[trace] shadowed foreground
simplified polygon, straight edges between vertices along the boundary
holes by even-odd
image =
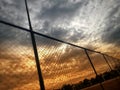
[[[120,78],[116,78],[114,79],[108,80],[102,83],[104,87],[105,90],[120,90]],[[83,89],[81,90],[101,90],[101,88],[99,84],[95,84],[97,85],[94,85],[90,87]]]

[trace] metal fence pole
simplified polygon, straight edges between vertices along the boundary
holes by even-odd
[[[25,0],[26,11],[27,13],[29,25],[30,30],[32,31],[30,33],[31,35],[32,42],[34,53],[36,64],[37,69],[38,73],[39,80],[39,84],[41,88],[41,90],[45,90],[44,83],[41,70],[40,65],[38,53],[35,39],[34,33],[32,32],[33,31],[30,19],[29,10],[28,9],[27,0]]]
[[[95,74],[97,75],[95,76],[98,76],[97,71],[96,71],[94,66],[88,53],[86,49],[84,49],[86,55],[93,69]],[[99,82],[102,90],[104,90],[104,88],[101,82]]]

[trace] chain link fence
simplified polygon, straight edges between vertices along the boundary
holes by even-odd
[[[117,78],[120,74],[120,63],[119,59],[112,57],[102,53],[72,44],[66,41],[60,40],[40,33],[33,31],[31,26],[30,18],[29,18],[28,19],[30,29],[22,27],[18,24],[14,24],[10,19],[10,22],[6,20],[0,20],[0,89],[3,90],[78,90],[98,84],[100,89],[102,90],[106,87],[103,83],[110,79]],[[27,1],[25,0],[26,2],[26,8],[28,11],[28,17],[29,17],[29,11],[27,7]]]

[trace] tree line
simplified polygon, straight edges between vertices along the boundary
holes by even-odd
[[[120,64],[119,66],[115,66],[114,70],[108,71],[110,72],[105,72],[96,76],[95,78],[87,79],[83,79],[85,80],[78,82],[80,83],[74,84],[66,84],[64,85],[59,89],[56,90],[79,90],[84,88],[89,87],[96,84],[103,82],[107,80],[112,79],[118,76],[120,76]]]

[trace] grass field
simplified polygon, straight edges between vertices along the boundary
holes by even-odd
[[[103,85],[105,90],[120,90],[120,77],[114,79],[108,80],[102,83],[102,85]],[[95,84],[97,85],[94,85],[90,87],[83,89],[84,90],[102,90],[100,86],[100,84]]]

